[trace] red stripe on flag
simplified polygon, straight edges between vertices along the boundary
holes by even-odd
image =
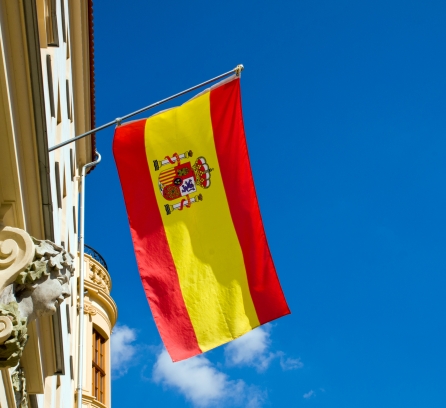
[[[174,361],[181,360],[192,356],[201,353],[183,298],[176,269],[173,261],[156,199],[146,155],[144,137],[146,119],[120,126],[116,129],[113,144],[113,151],[123,191],[140,277],[156,323],[164,343],[170,355]]]
[[[239,80],[237,79],[211,90],[210,96],[211,114],[215,143],[222,177],[232,218],[243,254],[251,295],[260,323],[262,324],[290,313],[272,259],[266,238],[256,195],[249,159],[245,136],[242,112]]]

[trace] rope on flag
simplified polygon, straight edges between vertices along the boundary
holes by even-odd
[[[243,126],[239,77],[233,76],[198,95],[181,106],[156,114],[149,118],[124,124],[116,128],[113,149],[127,210],[136,257],[143,286],[159,331],[167,350],[174,361],[182,360],[206,351],[237,338],[258,326],[290,313],[279,282],[268,246],[262,222],[251,171]]]

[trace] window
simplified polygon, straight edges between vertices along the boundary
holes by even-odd
[[[92,385],[93,396],[100,402],[105,403],[105,375],[106,377],[105,368],[105,346],[106,340],[95,330],[93,330],[93,353],[92,372],[93,376]]]
[[[71,111],[70,96],[70,87],[69,80],[66,80],[66,97],[67,115],[69,120],[71,121],[72,119]]]
[[[58,31],[57,23],[56,0],[46,0],[45,3],[46,31],[47,35],[47,42],[48,46],[59,46]]]
[[[53,117],[55,117],[54,97],[53,84],[52,67],[51,60],[51,56],[47,54],[46,58],[47,66],[47,71],[48,89],[50,105],[50,110],[52,118]]]
[[[58,207],[61,208],[62,208],[62,201],[60,183],[60,169],[59,162],[56,161],[55,164],[55,175],[57,199]]]
[[[61,8],[62,26],[63,41],[66,42],[66,33],[65,16],[65,4],[64,6],[65,1],[64,0],[60,0],[62,1],[60,2]]]

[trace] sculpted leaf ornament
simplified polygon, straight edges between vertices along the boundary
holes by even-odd
[[[38,280],[45,275],[49,275],[52,273],[58,273],[64,269],[72,273],[74,272],[73,264],[74,258],[61,247],[47,240],[39,240],[32,238],[33,242],[35,245],[35,259],[24,271],[19,273],[15,281],[21,285],[30,284]]]

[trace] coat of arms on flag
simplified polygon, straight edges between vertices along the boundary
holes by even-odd
[[[191,197],[192,194],[197,192],[197,187],[205,189],[209,188],[211,184],[210,180],[212,168],[210,168],[204,157],[198,157],[193,165],[188,161],[183,160],[193,157],[193,152],[190,150],[181,154],[174,153],[171,157],[167,156],[162,160],[153,160],[155,171],[165,166],[170,168],[161,171],[158,180],[158,184],[161,194],[166,200],[173,201],[177,200],[177,203],[164,205],[167,216],[175,210],[181,210],[185,207],[189,208],[192,204],[203,200],[203,194],[198,194]]]

